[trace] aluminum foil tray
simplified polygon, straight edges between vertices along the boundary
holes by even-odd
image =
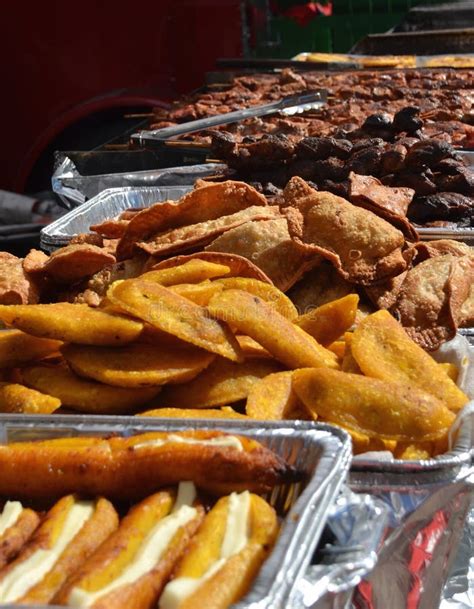
[[[191,185],[160,187],[153,186],[137,188],[133,187],[112,188],[108,189],[96,196],[86,203],[74,209],[43,229],[40,234],[40,243],[43,250],[52,251],[58,248],[67,245],[74,235],[89,232],[90,226],[107,218],[113,218],[126,209],[148,207],[157,202],[168,200],[176,200],[192,189]]]
[[[82,175],[71,158],[67,157],[61,159],[52,177],[52,189],[59,196],[65,207],[70,209],[82,204],[108,189],[121,187],[140,187],[175,186],[192,185],[196,179],[210,176],[222,170],[225,166],[220,163],[212,163],[174,167],[169,167],[137,171],[124,171],[116,173],[101,173],[97,175]]]
[[[95,417],[75,416],[64,418],[41,416],[27,418],[8,415],[0,415],[0,443],[62,437],[116,434],[128,436],[147,431],[174,431],[190,429],[217,429],[252,437],[273,450],[305,474],[304,481],[276,487],[267,498],[284,520],[275,548],[263,566],[251,590],[243,601],[233,605],[233,609],[247,609],[261,607],[276,609],[303,605],[294,605],[290,599],[311,587],[312,599],[324,596],[328,586],[328,576],[317,582],[306,578],[311,560],[331,511],[333,520],[337,518],[338,508],[334,510],[333,505],[343,485],[349,467],[351,454],[350,441],[346,433],[329,425],[298,422],[285,422],[281,424],[264,424],[257,422],[194,420],[190,422],[168,419],[125,417]],[[361,563],[361,554],[352,557],[351,571],[356,562],[359,566],[375,564],[370,559],[380,540],[386,524],[385,510],[366,497],[356,499],[358,512],[351,511],[354,523],[365,523],[365,527],[352,526],[351,543],[353,552],[362,546],[365,554]],[[348,502],[339,505],[339,512],[347,519]],[[331,561],[333,567],[339,563],[336,569],[340,574],[343,561],[338,558]],[[354,538],[363,531],[365,541]],[[371,526],[372,534],[363,529]]]
[[[463,242],[473,246],[474,244],[474,227],[469,227],[467,228],[418,228],[416,229],[421,240],[425,241],[443,239],[449,239]]]

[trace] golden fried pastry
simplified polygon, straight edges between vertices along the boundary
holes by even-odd
[[[267,491],[284,480],[293,478],[295,474],[292,468],[277,455],[254,440],[217,431],[196,430],[187,432],[151,432],[127,438],[117,437],[108,439],[85,437],[57,439],[35,442],[23,442],[0,445],[0,495],[42,499],[61,496],[73,491],[91,496],[101,495],[122,500],[141,498],[166,485],[171,485],[185,479],[192,481],[204,489],[218,493],[247,489],[258,492]]]
[[[112,505],[106,500],[87,501],[79,500],[75,495],[69,495],[58,501],[49,512],[28,543],[17,558],[0,572],[0,602],[24,604],[48,604],[63,584],[118,526],[118,517]]]
[[[120,524],[118,529],[66,584],[54,600],[55,603],[78,607],[96,609],[151,609],[155,606],[162,589],[204,516],[204,509],[196,501],[196,492],[193,483],[185,482],[180,484],[178,493],[165,490],[149,497],[133,508]]]
[[[209,609],[225,609],[238,600],[247,592],[260,567],[272,548],[278,532],[277,516],[273,508],[260,497],[246,491],[240,494],[234,493],[227,497],[221,498],[207,516],[185,555],[176,569],[173,579],[167,584],[159,601],[159,609],[194,609],[198,607]]]
[[[40,522],[40,517],[35,511],[23,507],[21,503],[17,501],[7,501],[0,513],[0,569],[17,556],[24,545],[29,539],[36,529]]]
[[[20,330],[11,329],[0,331],[0,368],[16,367],[28,362],[38,360],[57,352],[62,343],[61,342],[44,338],[38,338],[25,333]]]

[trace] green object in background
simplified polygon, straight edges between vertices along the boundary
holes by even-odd
[[[257,42],[254,57],[290,58],[301,52],[326,52],[347,53],[357,41],[369,34],[385,32],[402,21],[408,11],[414,6],[424,4],[440,4],[445,0],[428,0],[424,2],[405,0],[333,0],[333,15],[329,17],[318,15],[305,26],[301,26],[292,19],[280,16],[270,17],[266,31],[257,33]],[[304,4],[304,2],[292,2],[292,4]]]

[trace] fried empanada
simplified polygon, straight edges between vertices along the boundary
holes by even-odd
[[[417,387],[401,382],[382,380],[325,368],[298,370],[293,373],[293,388],[306,407],[329,422],[339,424],[371,437],[389,440],[404,441],[425,441],[435,439],[445,434],[453,422],[455,415],[439,400],[431,394],[423,391]]]
[[[6,252],[0,252],[0,304],[7,305],[36,304],[39,300],[39,292],[37,287],[34,282],[30,279],[23,268],[22,260],[11,254]]]
[[[38,365],[24,368],[21,372],[22,381],[29,387],[58,399],[62,405],[80,412],[98,414],[129,414],[134,412],[139,406],[143,406],[158,394],[160,387],[122,387],[112,386],[79,377],[72,372],[65,366],[42,366]]]
[[[409,337],[402,326],[384,309],[366,317],[356,328],[353,334],[350,346],[353,356],[364,374],[385,381],[392,381],[403,382],[410,386],[416,387],[435,396],[453,412],[457,412],[468,402],[468,398],[456,385],[435,360]]]
[[[113,305],[120,308],[129,314],[143,320],[159,330],[169,333],[186,342],[235,361],[242,361],[242,354],[240,348],[233,334],[225,323],[210,318],[205,309],[182,297],[171,290],[153,282],[134,279],[113,284],[106,295]]]
[[[319,257],[304,251],[291,239],[286,218],[282,217],[277,219],[247,222],[226,232],[207,246],[205,251],[213,251],[239,254],[249,259],[265,273],[280,290],[286,291],[300,278],[307,269],[319,262]]]
[[[43,272],[54,280],[55,282],[63,284],[71,284],[93,275],[108,265],[114,264],[116,260],[114,256],[106,252],[103,248],[88,244],[74,244],[65,246],[53,252],[47,261],[43,264]]]
[[[212,298],[208,306],[209,313],[218,319],[225,320],[233,326],[242,334],[247,335],[254,339],[276,358],[291,369],[312,366],[321,366],[338,367],[337,358],[334,354],[318,344],[316,340],[280,314],[264,301],[259,298],[241,290],[225,290]]]
[[[260,194],[251,186],[242,182],[226,181],[227,182],[213,184],[196,189],[182,197],[179,201],[169,201],[158,203],[134,216],[127,227],[117,249],[118,260],[122,260],[130,257],[137,241],[145,241],[153,235],[181,227],[212,220],[233,214],[239,211],[252,206],[266,206],[267,202],[264,196]]]
[[[62,302],[50,304],[0,306],[0,319],[6,323],[33,336],[67,342],[107,346],[120,345],[126,344],[138,338],[143,329],[143,324],[139,321],[91,308],[84,304],[75,304]]]
[[[367,285],[398,275],[405,270],[407,263],[402,252],[405,242],[403,234],[387,222],[368,210],[362,209],[337,196],[327,192],[317,192],[310,196],[299,200],[299,207],[287,207],[283,210],[288,220],[289,231],[292,238],[308,251],[319,254],[331,261],[345,279],[351,282]]]
[[[245,399],[253,386],[262,378],[270,374],[281,370],[281,366],[274,360],[267,358],[263,359],[251,358],[241,363],[234,363],[219,357],[193,380],[185,384],[165,387],[158,402],[164,406],[174,406],[186,408],[205,408],[213,406],[221,406],[229,404]]]
[[[300,314],[304,314],[313,309],[335,300],[342,298],[349,294],[354,292],[354,286],[349,283],[341,277],[333,266],[327,262],[323,263],[306,273],[300,281],[288,292],[288,296],[295,305]]]
[[[215,356],[211,353],[183,343],[181,347],[172,348],[168,345],[154,345],[138,343],[123,347],[109,348],[69,344],[63,347],[62,352],[69,365],[78,375],[96,380],[103,383],[119,387],[140,387],[180,383],[189,381],[195,377],[211,363]]]
[[[190,260],[197,259],[227,266],[230,270],[228,277],[246,277],[255,279],[272,285],[272,281],[265,275],[265,273],[249,260],[242,256],[234,254],[208,251],[205,251],[192,254],[172,257],[157,263],[152,256],[146,266],[145,270],[159,270],[181,265]]]
[[[231,214],[196,224],[188,225],[177,228],[155,235],[148,240],[136,242],[136,246],[151,255],[160,256],[173,254],[208,244],[216,237],[251,220],[262,220],[281,216],[278,206],[251,206]]]
[[[410,337],[427,350],[435,350],[444,342],[454,337],[463,317],[461,310],[463,305],[468,298],[470,290],[474,281],[474,256],[455,256],[451,254],[447,254],[428,259],[411,269],[407,274],[399,291],[396,302],[391,310],[394,315],[400,322]]]

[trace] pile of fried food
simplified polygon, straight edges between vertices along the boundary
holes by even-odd
[[[408,189],[413,194],[407,212],[408,219],[424,227],[441,227],[445,228],[474,227],[474,168],[468,165],[453,147],[441,139],[427,139],[422,135],[423,121],[418,107],[406,107],[393,115],[382,113],[369,116],[358,129],[336,137],[319,136],[288,139],[285,135],[268,135],[238,143],[231,133],[217,131],[213,133],[212,156],[225,161],[233,174],[233,178],[259,184],[263,192],[273,192],[282,187],[295,175],[311,181],[315,188],[352,200],[353,191],[358,189],[358,176],[368,176],[364,185],[365,194],[379,185]]]
[[[207,252],[167,259],[134,278],[114,278],[109,270],[107,287],[93,307],[83,303],[0,305],[0,319],[13,329],[0,333],[0,364],[6,372],[0,395],[0,410],[6,412],[53,412],[61,406],[85,413],[120,414],[140,412],[149,416],[324,420],[341,426],[351,432],[357,451],[388,449],[400,458],[427,457],[447,450],[447,434],[456,414],[469,399],[454,383],[458,370],[436,363],[385,309],[368,315],[358,311],[359,296],[352,292],[300,315],[294,303],[245,258],[228,254],[211,255]],[[409,277],[403,234],[370,212],[327,194],[315,193],[297,200],[299,204],[280,216],[277,207],[261,205],[256,214],[272,214],[292,230],[298,240],[286,239],[280,264],[309,261],[324,255],[335,264],[331,281],[304,285],[294,299],[303,302],[312,291],[338,291],[337,272],[345,278],[343,286],[358,280],[381,299],[389,299],[388,291],[370,283],[389,273],[406,273],[398,303],[401,319],[418,321],[420,312],[411,305],[410,294],[424,294],[426,280],[421,265],[435,263],[435,281],[449,282],[453,271],[458,269],[464,279],[472,268],[472,255],[439,252],[414,268],[415,276]],[[136,215],[127,226],[117,251],[133,253],[139,230],[145,247],[159,248],[180,241],[175,236],[196,234],[197,230],[186,227],[155,233],[161,213],[183,223],[187,212],[173,212],[190,198],[176,203],[160,204]],[[439,325],[437,333],[423,331],[424,342],[446,336],[451,330]],[[247,193],[250,202],[261,196],[246,185],[231,185]],[[285,270],[275,263],[280,251],[277,243],[269,253],[278,273]],[[210,212],[204,205],[188,209],[188,216]],[[206,189],[222,192],[222,184],[197,189],[200,198]],[[201,223],[213,230],[219,220]],[[437,316],[447,316],[443,303]],[[323,233],[315,232],[316,225],[326,227]],[[442,284],[438,299],[446,299]],[[147,222],[133,223],[143,214]],[[436,294],[429,293],[432,308]]]
[[[276,74],[258,73],[235,77],[230,83],[222,84],[220,90],[214,85],[212,90],[184,97],[176,102],[171,109],[156,108],[149,129],[158,129],[232,111],[272,102],[287,96],[323,88],[328,91],[328,101],[323,107],[292,116],[273,115],[261,118],[251,118],[220,128],[231,133],[237,143],[249,142],[264,135],[284,135],[294,143],[303,137],[332,136],[347,139],[370,115],[384,113],[393,115],[407,106],[418,106],[420,110],[424,137],[442,139],[458,147],[472,148],[474,140],[473,116],[472,112],[474,84],[472,70],[445,69],[371,70],[334,72],[312,71],[297,72],[287,68]],[[187,141],[208,145],[211,139],[209,131],[201,131],[180,137]]]
[[[273,546],[279,531],[278,517],[273,507],[259,495],[286,481],[291,468],[277,455],[257,442],[246,437],[201,430],[192,432],[151,432],[127,438],[104,438],[80,437],[7,444],[0,447],[3,476],[0,485],[0,495],[9,498],[0,509],[0,603],[41,605],[47,604],[98,609],[152,609],[183,609],[201,607],[225,609],[245,595]],[[47,507],[46,513],[32,508]]]

